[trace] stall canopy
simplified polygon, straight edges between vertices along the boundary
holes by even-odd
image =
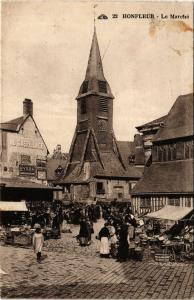
[[[25,201],[17,202],[12,202],[0,201],[0,211],[5,211],[3,212],[8,211],[28,211],[28,209],[27,209]]]
[[[146,217],[158,219],[163,219],[168,220],[177,221],[182,219],[190,213],[193,209],[189,207],[186,207],[174,206],[167,205],[157,211],[153,212],[147,214]]]

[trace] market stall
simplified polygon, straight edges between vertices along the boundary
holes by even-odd
[[[193,236],[194,232],[193,223],[189,222],[191,217],[193,213],[193,209],[189,207],[183,207],[166,205],[161,209],[157,211],[149,213],[145,216],[145,219],[153,220],[152,227],[152,236],[148,236],[148,241],[150,246],[153,251],[155,256],[155,260],[159,262],[176,261],[184,261],[185,259],[190,260],[194,257],[193,249]],[[158,225],[159,231],[155,235],[154,227],[154,223]]]
[[[40,219],[41,215],[39,215],[39,218],[36,218],[36,224],[32,225],[32,222],[28,222],[27,214],[28,212],[27,206],[25,201],[16,202],[12,201],[7,202],[5,201],[0,201],[0,225],[1,223],[0,230],[0,239],[3,243],[11,245],[24,246],[31,246],[32,242],[32,237],[35,231],[36,225],[41,225]],[[55,239],[60,238],[60,233],[59,226],[54,225],[54,220],[56,224],[57,215],[55,213],[53,219],[51,218],[52,227],[46,226],[42,226],[42,232],[46,240],[51,238]]]
[[[5,240],[3,241],[7,244],[22,245],[31,245],[32,235],[33,231],[29,226],[25,225],[22,225],[24,226],[18,224],[18,219],[22,219],[21,213],[22,214],[28,211],[25,201],[16,202],[12,201],[7,202],[5,201],[0,201],[0,210],[1,230],[1,240]]]

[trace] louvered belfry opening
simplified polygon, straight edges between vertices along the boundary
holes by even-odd
[[[108,112],[108,98],[103,97],[99,97],[98,107],[98,111],[101,112]]]
[[[99,92],[106,93],[107,93],[107,86],[106,81],[98,80],[98,82]]]

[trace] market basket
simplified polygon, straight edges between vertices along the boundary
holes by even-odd
[[[170,261],[170,255],[165,253],[156,253],[155,256],[155,260],[156,262],[160,262],[165,263]]]

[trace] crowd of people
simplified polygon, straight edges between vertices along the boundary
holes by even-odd
[[[28,228],[29,234],[34,232],[33,242],[33,246],[37,256],[37,260],[41,261],[41,251],[44,239],[60,238],[62,232],[67,232],[72,233],[74,230],[72,224],[77,225],[79,229],[78,235],[74,236],[81,247],[88,247],[96,237],[99,242],[99,248],[100,256],[106,258],[112,257],[120,261],[124,261],[130,258],[135,258],[138,252],[140,260],[143,254],[143,250],[146,246],[156,242],[163,245],[170,244],[175,235],[176,240],[180,236],[179,240],[187,246],[187,249],[192,248],[190,240],[193,238],[193,227],[188,222],[188,232],[186,232],[185,222],[179,222],[175,224],[168,230],[163,223],[158,220],[151,220],[146,218],[142,218],[132,211],[130,205],[125,203],[98,203],[89,205],[85,203],[73,203],[65,206],[61,201],[53,202],[50,206],[35,210],[31,210],[21,215],[21,219],[17,219],[17,214],[15,213],[13,218],[10,217],[5,227],[8,228],[14,227],[12,223],[22,225],[25,229]],[[100,218],[100,222],[95,227],[95,232],[96,236],[94,237],[94,225]],[[102,223],[103,225],[97,233],[96,228]]]
[[[137,223],[135,218],[130,209],[127,207],[122,211],[116,211],[112,210],[111,214],[107,215],[107,211],[105,217],[105,223],[103,227],[100,231],[98,237],[100,241],[100,253],[101,257],[111,257],[116,258],[120,261],[124,261],[128,259],[129,253],[129,243],[135,239],[135,228],[137,227]]]
[[[102,204],[100,207],[100,213],[98,217],[100,218],[100,215],[104,220],[104,225],[101,229],[99,233],[96,237],[100,242],[100,256],[106,258],[116,258],[120,261],[124,261],[128,259],[129,249],[129,243],[135,239],[135,229],[137,226],[137,222],[135,217],[132,213],[129,206],[125,205],[126,206],[117,207],[113,205]],[[87,215],[81,218],[80,223],[80,229],[77,238],[81,246],[89,246],[91,243],[91,237],[94,232],[93,227],[93,221],[96,222],[96,219],[92,219],[92,215]]]

